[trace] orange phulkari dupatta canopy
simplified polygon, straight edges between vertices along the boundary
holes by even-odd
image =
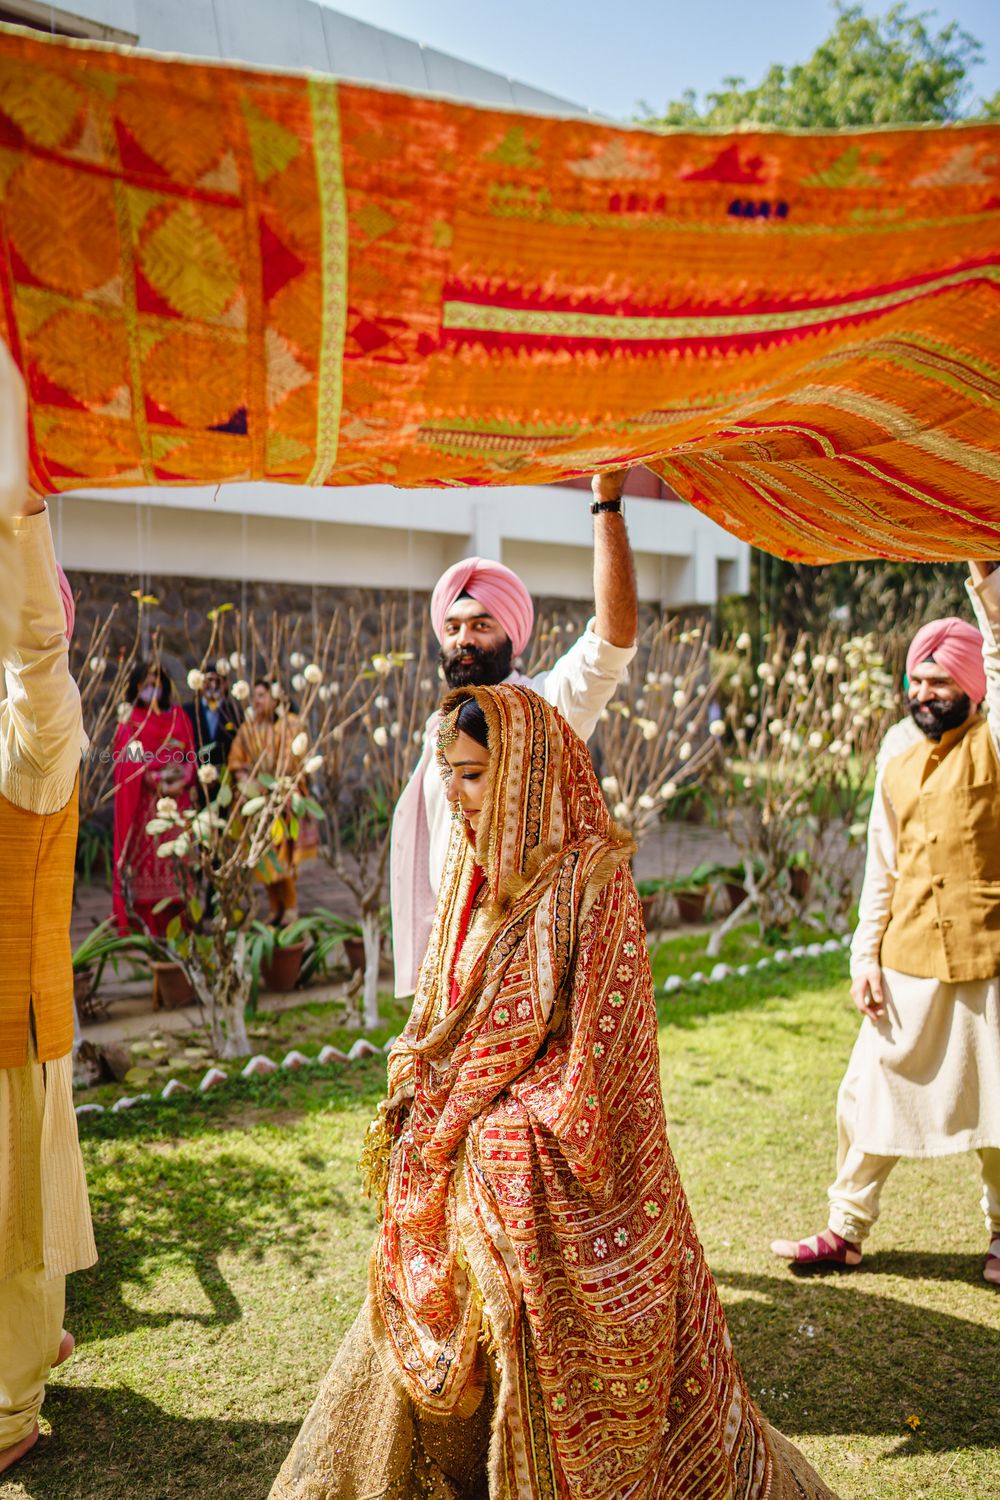
[[[296,484],[450,486],[544,483],[639,460],[732,533],[808,562],[864,555],[933,558],[1000,553],[1000,127],[987,125],[807,135],[656,133],[493,110],[320,78],[166,59],[0,29],[0,330],[28,378],[33,481],[43,490],[269,479]]]

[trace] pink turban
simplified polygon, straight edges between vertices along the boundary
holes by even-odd
[[[72,640],[75,621],[75,601],[72,589],[62,567],[57,562],[56,566],[63,604],[65,621],[65,632],[67,640]]]
[[[928,622],[916,633],[907,652],[906,665],[907,674],[911,676],[914,669],[929,658],[949,674],[973,703],[978,704],[984,700],[986,693],[986,677],[982,653],[984,640],[976,627],[957,617],[947,617]]]
[[[433,592],[430,609],[433,628],[439,641],[443,641],[445,620],[452,606],[461,594],[467,594],[481,604],[488,613],[496,619],[512,642],[514,654],[518,655],[525,649],[532,631],[534,612],[531,596],[522,581],[502,563],[471,556],[454,565],[441,576]]]

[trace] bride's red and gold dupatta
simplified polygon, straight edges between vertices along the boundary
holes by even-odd
[[[272,1491],[275,1500],[369,1500],[418,1496],[476,1500],[829,1500],[830,1494],[797,1452],[769,1428],[750,1400],[667,1140],[658,1063],[654,1001],[640,906],[628,864],[634,846],[606,812],[586,748],[557,712],[529,690],[508,686],[459,690],[444,707],[474,695],[488,722],[491,770],[474,849],[456,826],[433,931],[409,1022],[389,1059],[391,1145],[382,1222],[371,1258],[369,1296]],[[478,863],[485,901],[469,927],[469,904]]]

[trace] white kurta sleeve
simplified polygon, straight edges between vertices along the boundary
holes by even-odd
[[[886,764],[920,738],[920,731],[911,720],[903,720],[891,727],[881,745],[877,761],[876,778],[868,826],[866,859],[857,926],[852,939],[850,964],[852,977],[864,968],[879,964],[881,943],[889,918],[896,878],[896,849],[897,827],[894,812],[884,790],[883,781]]]
[[[11,517],[23,505],[27,491],[26,400],[24,382],[5,344],[0,339],[0,654],[6,651],[16,632],[21,587]]]
[[[561,713],[580,737],[586,741],[593,733],[601,713],[625,677],[636,652],[636,646],[616,647],[593,633],[593,619],[580,638],[550,669],[530,679],[528,685]]]
[[[85,742],[79,692],[69,670],[64,611],[47,511],[28,517],[19,517],[13,522],[17,564],[22,584],[22,602],[14,640],[4,655],[6,697],[0,706],[0,788],[8,799],[32,812],[49,813],[64,807],[72,792]]]
[[[1000,566],[977,585],[968,580],[966,587],[983,637],[983,655],[987,684],[984,708],[995,748],[1000,756]]]

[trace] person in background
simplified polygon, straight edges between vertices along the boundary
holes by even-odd
[[[114,769],[114,862],[112,894],[114,915],[120,932],[125,933],[136,925],[162,938],[171,919],[182,910],[184,899],[173,863],[157,857],[158,846],[168,835],[149,835],[146,830],[161,798],[171,798],[182,812],[189,807],[197,769],[195,745],[190,721],[181,707],[174,705],[171,679],[161,665],[139,662],[131,673],[127,694],[127,712],[116,733],[113,745]]]
[[[242,714],[238,706],[228,693],[224,679],[218,671],[210,669],[203,673],[201,684],[195,691],[192,700],[183,706],[189,720],[199,765],[210,764],[220,771],[228,765],[229,753],[242,719]],[[203,799],[207,801],[212,789],[198,785]]]
[[[238,729],[229,753],[228,765],[239,788],[245,788],[260,772],[270,775],[294,773],[301,764],[301,757],[294,753],[292,745],[302,726],[300,720],[276,698],[270,683],[261,677],[253,684],[252,709]],[[291,837],[286,826],[257,866],[257,879],[265,885],[271,923],[276,926],[290,926],[298,917],[297,871],[303,860],[316,856],[315,844]]]

